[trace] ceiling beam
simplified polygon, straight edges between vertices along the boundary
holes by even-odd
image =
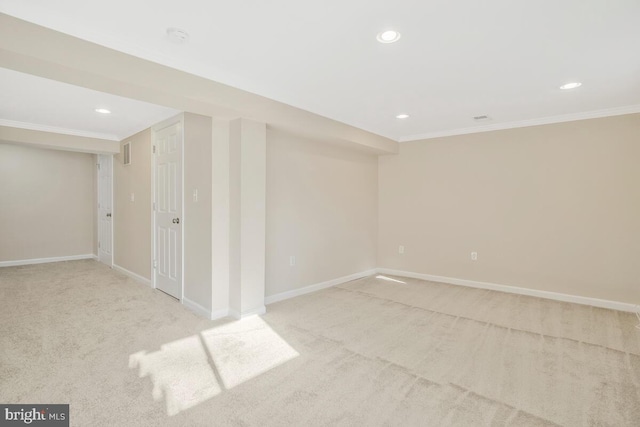
[[[269,126],[318,140],[349,145],[379,154],[398,153],[398,142],[316,114],[248,92],[114,50],[0,13],[0,66],[6,68],[87,88],[169,107],[184,111],[228,120],[241,117],[265,123]]]
[[[0,142],[4,142],[16,144],[23,144],[41,148],[99,154],[116,154],[120,152],[120,143],[117,141],[94,138],[27,129],[5,126],[0,126]]]

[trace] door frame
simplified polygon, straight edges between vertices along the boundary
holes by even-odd
[[[155,152],[156,152],[156,132],[179,123],[180,123],[182,141],[181,148],[181,174],[182,180],[181,199],[180,203],[182,212],[181,217],[181,225],[182,229],[181,238],[181,288],[179,301],[182,303],[184,298],[184,238],[185,234],[184,229],[185,214],[184,179],[184,148],[185,144],[184,119],[184,113],[180,113],[151,127],[151,145],[150,149],[151,159],[151,191],[152,193],[150,210],[151,210],[152,239],[151,244],[151,284],[152,288],[156,289],[157,260],[156,259],[157,249],[156,234],[157,236],[156,221],[156,200],[157,196],[156,189],[156,174],[157,164]]]
[[[115,221],[113,213],[115,209],[114,208],[114,164],[115,156],[110,154],[97,154],[96,157],[96,205],[96,237],[98,241],[97,248],[97,252],[96,256],[98,261],[102,262],[112,268],[114,264],[114,228]],[[101,162],[101,156],[107,156],[111,157],[110,167],[111,166],[110,176],[111,196],[111,249],[110,262],[108,263],[102,261],[100,257],[100,207],[101,193],[103,190],[100,178],[100,171],[102,167]]]

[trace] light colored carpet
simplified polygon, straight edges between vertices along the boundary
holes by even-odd
[[[305,426],[309,425],[392,426],[505,426],[637,426],[640,422],[640,337],[633,314],[501,293],[409,279],[371,277],[269,306],[267,315],[238,321],[208,321],[189,312],[175,301],[91,260],[0,269],[0,400],[4,403],[70,403],[72,426]]]

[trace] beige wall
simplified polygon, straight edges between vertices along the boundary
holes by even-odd
[[[212,118],[193,114],[184,113],[184,219],[183,223],[184,243],[184,297],[207,309],[211,310],[212,296],[212,248],[211,244],[212,228]],[[193,197],[194,190],[198,190],[198,198],[197,203]]]
[[[246,315],[264,312],[266,261],[266,150],[267,140],[265,123],[240,118],[231,121],[229,129],[230,159],[230,209],[232,221],[230,221],[230,266],[232,270],[229,287],[229,309],[236,315]]]
[[[152,263],[151,256],[151,149],[151,130],[147,129],[123,141],[122,143],[131,142],[131,165],[123,165],[123,150],[118,154],[114,156],[114,206],[113,216],[114,236],[114,264],[150,280],[151,278]],[[132,192],[134,196],[134,202],[130,201]]]
[[[212,119],[212,193],[211,197],[212,213],[211,239],[212,251],[212,294],[211,307],[216,316],[220,313],[226,313],[230,307],[231,259],[231,190],[230,185],[231,181],[230,172],[230,127],[229,121],[218,119]]]
[[[271,130],[267,133],[267,240],[266,295],[268,296],[371,269],[376,267],[377,211],[377,157],[371,155],[336,146],[316,142]],[[289,259],[291,255],[296,256],[296,265],[290,268]]]
[[[212,179],[211,175],[212,143],[212,127],[211,118],[187,113],[184,116],[184,211],[183,215],[184,251],[184,297],[207,309],[211,309],[211,211]],[[114,248],[115,264],[138,275],[151,280],[152,270],[152,184],[151,180],[152,162],[152,129],[147,129],[121,142],[131,142],[131,164],[124,166],[122,152],[114,157]],[[194,190],[198,190],[198,202],[194,201],[193,194]],[[130,201],[133,192],[135,201]]]
[[[95,202],[95,155],[89,154],[50,150],[0,143],[0,261],[7,261],[94,254]]]
[[[529,288],[632,303],[640,303],[640,196],[640,114],[442,138],[401,144],[399,156],[384,156],[379,159],[379,267]],[[478,260],[474,262],[469,258],[472,251],[478,251]],[[405,245],[405,255],[398,254],[398,245]]]

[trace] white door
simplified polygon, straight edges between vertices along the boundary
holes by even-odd
[[[155,160],[155,256],[156,263],[155,276],[156,288],[178,299],[182,299],[182,136],[182,123],[179,122],[156,131],[154,140]]]
[[[98,255],[99,261],[105,263],[111,267],[113,263],[112,238],[112,193],[113,189],[112,174],[113,157],[110,155],[98,155]]]

